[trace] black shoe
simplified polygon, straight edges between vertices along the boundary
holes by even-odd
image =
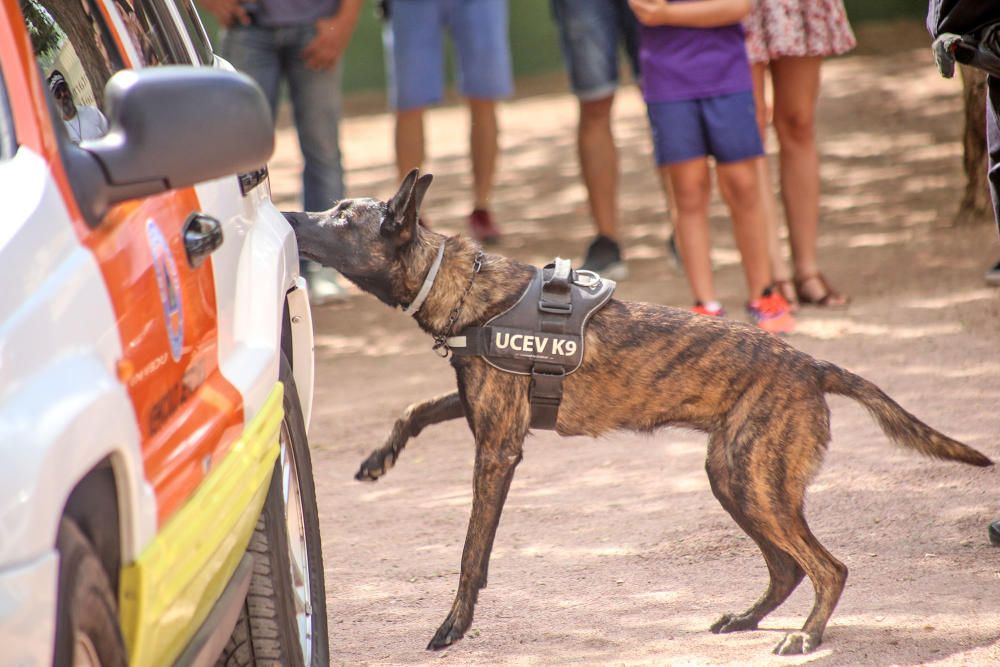
[[[673,268],[677,270],[683,270],[683,262],[678,248],[676,242],[676,233],[672,231],[667,242],[668,258]]]
[[[1000,286],[1000,262],[999,262],[986,272],[984,278],[987,284],[994,286]]]
[[[622,258],[620,248],[617,242],[603,235],[598,235],[588,247],[586,258],[581,268],[583,270],[592,271],[611,280],[624,280],[628,274],[627,267]]]
[[[990,542],[995,546],[1000,546],[1000,520],[992,522],[989,526],[988,533]]]

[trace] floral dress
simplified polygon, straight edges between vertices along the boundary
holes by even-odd
[[[748,55],[751,63],[764,63],[784,57],[821,56],[839,55],[853,48],[856,43],[842,0],[753,0],[753,8],[744,22]]]

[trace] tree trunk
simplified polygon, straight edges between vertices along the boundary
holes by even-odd
[[[986,75],[980,70],[960,65],[962,75],[965,123],[964,136],[964,169],[967,177],[965,190],[961,203],[954,219],[954,225],[982,224],[992,220],[992,208],[987,178],[987,154],[985,121],[986,117]]]

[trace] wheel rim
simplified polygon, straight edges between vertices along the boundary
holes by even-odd
[[[288,541],[288,553],[297,629],[305,665],[310,665],[313,639],[309,555],[298,474],[291,437],[286,424],[282,422],[280,440],[280,452],[282,483]]]
[[[90,637],[84,633],[79,631],[74,634],[73,667],[100,667],[101,663],[97,650]]]

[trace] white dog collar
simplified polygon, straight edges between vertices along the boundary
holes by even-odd
[[[445,242],[441,242],[435,259],[431,266],[423,283],[414,300],[407,307],[403,308],[403,312],[415,316],[426,299],[432,287],[441,264],[443,258]]]

